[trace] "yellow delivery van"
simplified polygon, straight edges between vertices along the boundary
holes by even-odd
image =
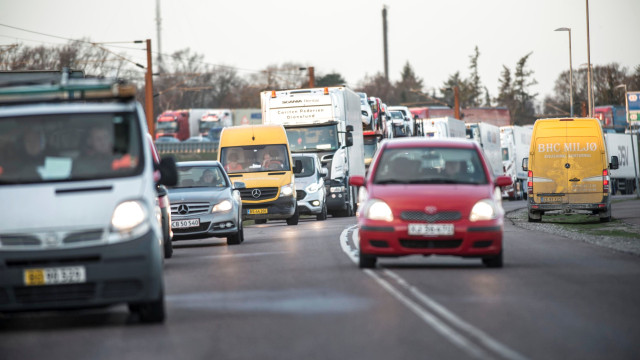
[[[600,221],[606,222],[611,220],[610,178],[609,170],[618,168],[618,160],[616,156],[608,157],[602,129],[598,120],[594,118],[564,118],[560,119],[540,119],[535,122],[533,130],[528,158],[523,159],[523,170],[528,171],[528,218],[530,222],[538,222],[546,212],[559,211],[566,213],[585,212],[600,215]]]
[[[243,206],[243,219],[253,219],[257,223],[264,223],[269,219],[286,219],[288,225],[297,225],[299,216],[297,206],[293,165],[287,136],[283,125],[251,125],[245,126],[226,127],[221,131],[218,154],[218,159],[224,167],[232,181],[242,181],[247,186],[243,189],[239,189]]]

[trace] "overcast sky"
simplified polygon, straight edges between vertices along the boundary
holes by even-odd
[[[497,95],[499,79],[503,64],[513,70],[521,57],[531,52],[529,67],[538,83],[532,90],[539,93],[538,100],[552,93],[555,80],[561,72],[569,68],[569,41],[567,32],[554,32],[558,27],[572,28],[572,49],[574,70],[587,63],[586,0],[580,0],[430,0],[334,0],[316,1],[292,0],[226,0],[159,0],[161,23],[161,51],[166,54],[186,48],[203,55],[206,63],[237,67],[240,75],[259,71],[270,65],[295,62],[314,67],[317,75],[338,72],[353,88],[366,77],[384,71],[382,25],[382,6],[387,5],[389,72],[391,81],[398,81],[403,65],[408,61],[425,84],[425,90],[438,89],[449,76],[458,70],[465,79],[469,74],[469,57],[477,45],[480,51],[479,68],[481,79],[493,98]],[[152,46],[157,52],[156,0],[112,0],[108,1],[74,0],[0,0],[0,23],[33,31],[65,38],[87,37],[96,42],[125,41],[151,38]],[[640,0],[591,0],[589,4],[591,49],[591,64],[600,65],[616,62],[631,70],[640,63]],[[20,42],[30,46],[60,44],[63,40],[0,26],[0,45]],[[146,58],[144,52],[117,48],[133,61],[144,63]]]

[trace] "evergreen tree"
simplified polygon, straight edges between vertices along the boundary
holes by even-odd
[[[336,73],[331,73],[323,76],[317,77],[316,77],[315,81],[315,85],[318,87],[337,86],[341,86],[346,84],[346,82],[340,74]]]
[[[516,65],[513,84],[513,94],[515,102],[513,109],[510,109],[512,119],[515,125],[532,124],[535,120],[535,114],[534,99],[538,94],[531,94],[529,88],[538,82],[532,77],[533,71],[526,68],[528,58],[533,53],[529,53],[521,58]]]
[[[471,72],[468,80],[467,81],[469,94],[468,95],[468,102],[466,107],[477,107],[481,105],[482,99],[481,101],[483,87],[480,78],[478,68],[478,59],[480,55],[479,49],[477,45],[474,50],[474,55],[469,56],[470,60],[469,68]]]
[[[395,86],[398,97],[399,103],[404,104],[416,102],[421,100],[423,96],[422,97],[423,80],[417,77],[408,61],[407,61],[401,73],[401,80],[397,82]]]

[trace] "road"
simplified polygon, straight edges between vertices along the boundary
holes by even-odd
[[[176,242],[174,256],[165,262],[167,321],[161,325],[141,325],[131,319],[125,306],[83,311],[0,315],[0,359],[396,359],[637,359],[640,352],[640,262],[637,257],[550,234],[521,229],[505,220],[505,267],[501,269],[484,268],[479,260],[448,257],[411,257],[380,260],[376,270],[360,270],[352,259],[357,237],[355,217],[320,220],[303,219],[298,226],[288,226],[282,221],[246,227],[244,244],[228,247],[223,238]],[[511,210],[524,206],[524,201],[505,202],[505,209]]]

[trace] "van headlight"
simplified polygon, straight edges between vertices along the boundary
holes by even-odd
[[[115,209],[112,216],[111,223],[113,229],[119,232],[130,232],[142,224],[143,224],[147,216],[147,213],[143,204],[139,201],[126,201],[119,204]]]
[[[281,187],[280,192],[280,197],[291,196],[293,193],[293,188],[291,184],[289,184]]]
[[[497,214],[494,202],[488,199],[484,199],[477,202],[473,207],[469,216],[469,220],[473,222],[483,220],[490,220],[495,219]]]
[[[391,209],[385,201],[375,199],[367,204],[367,207],[364,212],[364,217],[367,219],[374,220],[393,221],[393,215]]]
[[[313,183],[309,185],[308,185],[305,190],[308,193],[314,193],[318,191],[323,187],[321,184],[317,183]]]
[[[212,207],[212,213],[219,212],[225,212],[231,210],[233,206],[230,200],[223,200],[223,201],[217,204]]]

